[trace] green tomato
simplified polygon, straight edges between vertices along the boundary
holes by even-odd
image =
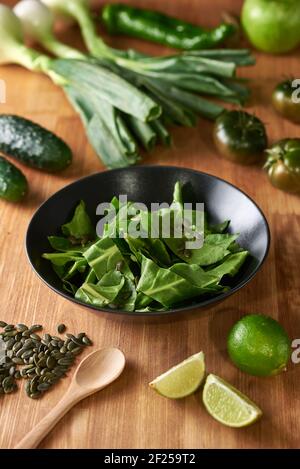
[[[267,151],[268,157],[265,167],[267,169],[270,182],[278,189],[292,193],[300,193],[300,139],[296,138],[294,139],[285,139],[276,143]]]
[[[250,41],[257,49],[270,53],[282,53],[287,52],[295,48],[300,42],[300,0],[246,0],[242,10],[241,19],[244,30]]]
[[[294,97],[296,89],[293,85],[294,81],[289,79],[285,81],[278,84],[274,90],[272,96],[272,101],[273,105],[277,112],[287,119],[295,123],[300,124],[300,102],[296,101],[295,97]]]
[[[217,119],[214,126],[214,130],[213,134],[215,143],[221,155],[225,158],[235,163],[246,165],[252,164],[263,159],[263,154],[267,146],[267,137],[264,125],[260,119],[253,115],[241,110],[234,110],[230,111],[224,111]]]

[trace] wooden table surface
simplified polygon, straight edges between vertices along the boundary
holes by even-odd
[[[147,163],[184,166],[217,175],[238,186],[257,202],[264,212],[270,225],[272,236],[270,253],[262,269],[251,283],[227,300],[205,312],[196,314],[193,319],[164,323],[142,324],[138,319],[125,322],[95,314],[56,295],[38,279],[27,261],[24,246],[24,238],[29,220],[35,209],[54,192],[78,178],[104,169],[88,143],[80,122],[60,91],[46,77],[31,73],[16,66],[1,66],[0,77],[7,82],[7,104],[0,104],[2,113],[16,113],[32,119],[54,131],[66,140],[74,151],[74,164],[61,175],[49,175],[22,167],[30,183],[30,194],[21,206],[0,201],[0,281],[1,319],[11,323],[44,324],[46,329],[53,333],[57,324],[64,321],[73,332],[87,331],[97,347],[112,345],[118,346],[126,353],[127,365],[122,377],[110,387],[78,404],[60,423],[43,442],[41,448],[294,448],[299,446],[300,394],[300,365],[290,364],[286,373],[269,379],[251,377],[239,371],[231,364],[226,353],[226,334],[235,320],[248,313],[265,313],[279,320],[288,331],[292,339],[300,338],[300,304],[299,281],[300,246],[300,198],[278,191],[270,185],[263,171],[258,167],[239,167],[218,157],[212,141],[212,124],[202,120],[195,129],[177,129],[174,133],[174,145],[171,149],[158,148],[143,161]],[[200,350],[206,353],[207,370],[221,376],[246,393],[263,409],[264,415],[261,421],[246,429],[230,429],[216,422],[206,413],[197,394],[179,401],[168,400],[156,395],[146,384],[163,371]],[[300,76],[299,55],[299,50],[290,56],[276,57],[256,53],[257,65],[242,72],[252,80],[253,99],[247,108],[258,115],[266,123],[270,142],[286,137],[299,137],[299,127],[286,122],[275,114],[270,104],[270,96],[273,86],[285,76]],[[66,378],[40,401],[33,401],[27,398],[23,388],[16,393],[0,399],[0,448],[12,447],[55,405],[65,392],[70,380]],[[210,3],[203,0],[145,0],[137,2],[143,6],[156,7],[186,19],[209,25],[218,21],[223,10],[239,11],[240,0],[216,0]],[[116,46],[137,46],[146,51],[159,52],[159,47],[118,38],[109,41]],[[67,33],[71,43],[79,34],[75,30]]]

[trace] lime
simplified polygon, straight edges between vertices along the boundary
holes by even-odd
[[[220,422],[231,427],[243,427],[252,424],[262,415],[262,411],[249,399],[239,391],[229,384],[220,378],[212,374],[210,374],[207,378],[203,391],[203,402],[210,415]]]
[[[227,346],[229,355],[234,364],[243,371],[252,375],[263,376],[267,376],[274,375],[286,369],[286,366],[290,356],[291,346],[290,340],[286,332],[278,322],[270,317],[264,315],[254,314],[252,315],[246,315],[235,324],[228,335]]]
[[[202,382],[205,374],[204,352],[200,352],[193,355],[155,379],[155,380],[148,384],[160,394],[169,398],[176,399],[185,397],[195,392]]]

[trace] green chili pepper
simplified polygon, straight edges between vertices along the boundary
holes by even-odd
[[[124,34],[138,38],[144,39],[175,48],[187,50],[208,49],[218,46],[231,36],[236,32],[236,26],[228,23],[223,23],[211,30],[207,31],[200,27],[177,19],[158,12],[136,8],[122,4],[110,4],[105,6],[102,12],[102,20],[108,31],[113,34]]]

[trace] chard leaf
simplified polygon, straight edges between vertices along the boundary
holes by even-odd
[[[86,211],[86,207],[84,201],[81,200],[77,206],[73,217],[71,221],[67,223],[62,226],[62,231],[65,236],[75,238],[73,239],[78,240],[78,243],[82,242],[86,242],[88,240],[95,239],[95,230],[93,226],[89,216]]]
[[[169,254],[164,244],[160,239],[156,238],[133,238],[128,236],[125,238],[132,252],[135,256],[137,260],[141,263],[142,260],[141,255],[143,254],[147,257],[151,259],[159,265],[164,266],[169,266],[171,263],[171,259]]]
[[[119,249],[115,243],[111,238],[106,237],[101,239],[95,243],[86,251],[83,254],[89,265],[93,269],[99,280],[103,277],[103,275],[112,270],[117,269],[128,276],[133,279],[133,275],[124,257]]]
[[[58,236],[50,236],[49,235],[48,240],[52,248],[55,250],[63,252],[71,252],[75,254],[80,254],[84,252],[87,248],[87,245],[83,246],[77,245],[72,244],[70,240],[64,237]]]
[[[169,270],[184,278],[193,284],[203,289],[209,288],[213,287],[214,289],[218,290],[218,283],[219,279],[218,275],[214,274],[209,271],[205,271],[199,266],[194,264],[178,263],[171,266]]]
[[[44,258],[51,261],[55,266],[64,266],[68,263],[74,261],[78,261],[82,259],[82,257],[77,255],[72,252],[68,252],[64,253],[45,253],[41,256]]]
[[[143,310],[149,306],[153,301],[154,300],[150,297],[141,292],[137,292],[137,296],[135,306],[136,311]]]
[[[67,271],[63,277],[63,280],[67,280],[74,276],[77,273],[84,273],[86,269],[87,265],[87,263],[86,259],[82,258],[73,263],[73,264]]]
[[[236,275],[241,267],[244,263],[246,259],[249,254],[248,251],[244,251],[231,254],[225,259],[223,263],[209,270],[209,274],[216,275],[221,280],[224,275],[228,275],[232,277]]]
[[[196,264],[202,266],[208,266],[216,263],[222,261],[230,252],[228,248],[234,242],[238,235],[220,234],[212,234],[206,236],[202,247],[198,249],[192,249],[188,250],[184,248],[184,240],[173,238],[165,239],[165,242],[170,249],[182,260],[190,264]]]
[[[124,276],[119,272],[114,270],[106,273],[96,285],[88,283],[84,283],[77,291],[74,297],[86,303],[91,304],[95,306],[102,307],[107,305],[113,302],[118,295],[122,288],[124,284],[125,280]]]
[[[224,233],[228,229],[230,222],[230,220],[225,220],[225,221],[218,224],[213,225],[209,225],[208,227],[208,231],[211,233],[216,233],[214,234],[220,233],[220,234]]]
[[[121,308],[127,311],[134,311],[135,307],[135,304],[137,296],[136,288],[134,282],[129,278],[125,276],[124,277],[125,281],[123,286],[121,290],[118,294],[118,295],[113,302],[112,306],[117,308]]]
[[[161,268],[158,266],[151,260],[143,256],[141,270],[141,276],[137,286],[137,290],[152,298],[158,302],[165,306],[170,306],[177,303],[197,296],[203,292],[200,288],[168,269]]]
[[[98,280],[95,272],[91,267],[85,279],[85,281],[84,283],[96,284]]]
[[[63,289],[68,292],[75,296],[76,292],[78,288],[77,286],[67,280],[64,280],[63,283]]]

